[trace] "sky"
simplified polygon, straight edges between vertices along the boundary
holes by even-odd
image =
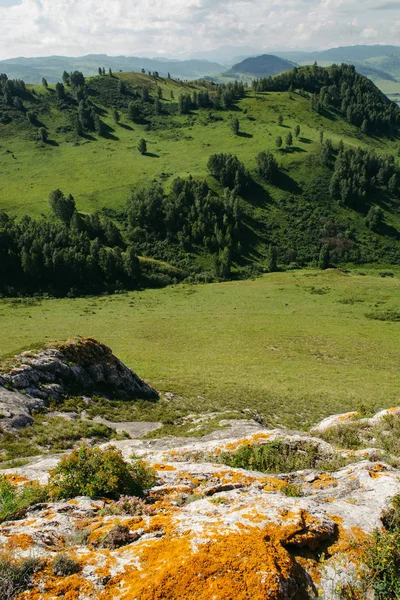
[[[396,0],[0,0],[0,59],[22,56],[46,56],[54,54],[76,56],[92,53],[115,55],[165,56],[181,58],[225,45],[246,46],[269,50],[276,49],[323,49],[344,45],[367,44],[389,44],[400,45],[400,1]]]

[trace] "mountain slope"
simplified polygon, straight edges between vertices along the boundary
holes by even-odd
[[[7,293],[7,273],[13,273],[14,283],[32,291],[56,285],[58,293],[107,291],[137,283],[157,285],[186,277],[200,279],[250,273],[252,269],[274,268],[277,260],[280,265],[354,261],[399,263],[400,259],[400,223],[398,145],[396,130],[400,111],[373,84],[349,67],[324,68],[301,68],[257,82],[254,92],[239,84],[224,86],[202,83],[189,83],[131,73],[90,78],[80,85],[66,85],[60,98],[60,87],[24,86],[4,80],[0,105],[0,208],[20,216],[27,214],[39,220],[18,222],[6,217],[0,219],[0,252],[9,247],[1,259],[3,293]],[[66,203],[67,213],[58,212],[58,221],[50,218],[49,193],[58,188],[64,193],[52,195],[52,202]],[[45,255],[37,258],[38,239]],[[145,149],[137,150],[141,138],[147,143]],[[135,260],[134,256],[152,258],[156,261]],[[319,256],[326,246],[329,254]]]
[[[21,57],[0,61],[0,72],[6,73],[10,79],[23,79],[26,83],[37,84],[41,82],[42,77],[46,78],[50,84],[60,81],[64,70],[68,72],[77,70],[82,71],[85,76],[97,75],[99,67],[103,67],[108,71],[109,67],[114,71],[132,71],[139,72],[143,69],[151,72],[156,71],[161,75],[166,77],[169,72],[174,77],[188,79],[195,79],[224,70],[223,66],[215,62],[210,62],[206,60],[197,60],[193,59],[184,61],[172,60],[160,60],[145,58],[121,56],[89,55],[81,57],[70,57],[56,56],[33,58],[27,58]]]
[[[262,76],[264,77],[276,75],[282,72],[292,69],[294,65],[293,63],[273,55],[264,54],[260,56],[248,58],[232,66],[231,72],[242,73],[253,75],[257,77]]]

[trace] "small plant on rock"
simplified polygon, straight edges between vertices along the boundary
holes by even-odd
[[[26,589],[30,582],[32,577],[42,566],[40,559],[36,558],[28,558],[17,561],[8,553],[4,553],[0,555],[0,596],[1,600],[11,600],[16,597],[19,593]]]
[[[74,559],[66,554],[58,554],[53,560],[51,565],[52,573],[56,576],[68,576],[73,574],[79,571],[80,569],[79,563]]]
[[[148,486],[151,477],[147,477],[147,471],[144,463],[139,466],[127,463],[123,458],[121,452],[112,446],[102,449],[83,445],[78,449],[73,451],[70,455],[62,457],[58,465],[50,472],[49,487],[51,495],[56,498],[72,498],[80,495],[94,497],[105,497],[118,500],[121,494],[139,496],[143,494],[143,489]]]
[[[113,527],[105,537],[101,543],[102,547],[106,548],[115,549],[129,544],[136,540],[139,535],[131,533],[128,527],[120,524]]]

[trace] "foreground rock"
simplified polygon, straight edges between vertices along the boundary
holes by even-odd
[[[3,523],[0,527],[0,545],[22,556],[39,555],[49,561],[61,551],[74,557],[80,565],[79,572],[63,577],[55,576],[48,567],[37,574],[33,586],[18,596],[19,600],[55,600],[65,598],[111,600],[178,600],[266,600],[304,599],[321,597],[328,600],[339,600],[341,585],[350,582],[356,586],[361,545],[381,523],[381,514],[400,490],[400,472],[384,463],[368,460],[368,453],[344,452],[317,438],[275,430],[270,431],[253,422],[231,422],[232,427],[200,439],[125,440],[114,443],[128,460],[132,453],[144,457],[157,470],[158,482],[134,514],[104,515],[105,501],[82,498],[33,507],[20,521]],[[253,471],[228,467],[218,461],[244,447],[260,446],[279,441],[301,454],[304,448],[315,447],[318,456],[324,459],[345,459],[350,463],[328,474],[315,468],[272,476]],[[24,485],[24,477],[46,482],[49,469],[57,463],[58,456],[37,461],[22,468],[5,471],[9,478]],[[103,547],[106,536],[115,525],[124,525],[128,532],[125,543],[117,548]]]
[[[0,373],[0,412],[3,416],[1,422],[2,429],[11,430],[22,428],[32,423],[32,412],[45,408],[50,398],[58,400],[69,395],[101,394],[122,400],[141,398],[154,399],[158,397],[158,393],[113,355],[110,348],[92,339],[80,339],[38,351],[26,351],[15,357],[9,366]]]

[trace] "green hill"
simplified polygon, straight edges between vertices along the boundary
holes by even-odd
[[[373,84],[350,68],[301,68],[273,78],[258,81],[253,90],[238,83],[221,86],[201,81],[189,83],[127,72],[84,79],[77,72],[62,86],[31,86],[1,78],[0,105],[0,207],[11,215],[0,219],[0,279],[3,293],[46,291],[63,294],[146,285],[160,285],[187,277],[194,280],[247,276],[257,271],[298,265],[379,262],[396,263],[400,262],[400,221],[398,147],[399,110]],[[58,220],[51,216],[48,194],[59,188],[63,193],[51,197]],[[145,139],[147,150],[139,153],[139,140]],[[134,261],[135,256],[155,259],[148,261]],[[36,220],[19,220],[25,214]]]
[[[229,73],[240,73],[252,75],[256,77],[266,77],[275,75],[291,69],[295,66],[293,63],[273,55],[267,55],[265,54],[260,56],[248,58],[237,64],[233,65]]]

